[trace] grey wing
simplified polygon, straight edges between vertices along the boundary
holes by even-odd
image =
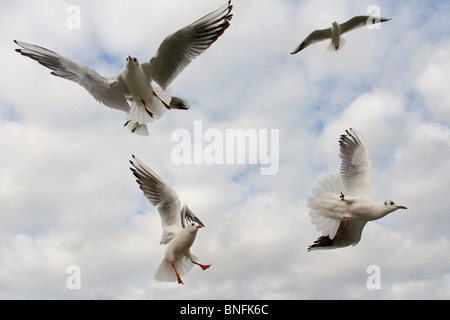
[[[51,74],[66,79],[76,82],[82,86],[98,101],[111,108],[122,110],[128,112],[130,108],[125,95],[127,90],[120,78],[106,78],[97,73],[96,71],[62,56],[50,50],[34,45],[14,40],[14,42],[23,49],[16,49],[17,52],[34,60],[46,67],[52,70]]]
[[[362,233],[364,227],[367,221],[359,220],[350,220],[347,226],[342,220],[334,238],[330,240],[329,236],[322,236],[317,239],[313,244],[308,247],[308,251],[322,249],[333,249],[345,247],[350,246],[350,245],[355,246],[360,240]]]
[[[233,16],[230,13],[232,9],[231,0],[228,3],[220,8],[189,25],[170,35],[162,42],[154,57],[148,62],[141,64],[149,79],[154,80],[164,91],[183,69],[196,57],[202,53],[214,43],[224,32],[230,26],[229,22]]]
[[[191,106],[190,103],[183,99],[176,97],[172,96],[171,99],[170,104],[170,108],[173,109],[186,110],[190,109]]]
[[[331,28],[327,28],[329,29],[316,30],[314,31],[303,40],[291,53],[291,54],[295,54],[302,50],[308,46],[317,42],[322,41],[327,39],[331,39]]]
[[[340,172],[343,184],[344,184],[344,193],[351,195],[371,196],[370,179],[371,160],[366,145],[362,136],[358,130],[350,128],[349,130],[346,130],[347,135],[341,135],[339,142],[341,163]]]
[[[373,16],[355,16],[344,23],[340,24],[341,32],[341,34],[363,26],[364,26],[377,23],[384,22],[391,20],[390,18],[377,17]]]
[[[169,186],[151,169],[133,155],[133,160],[130,162],[134,168],[130,168],[137,179],[136,180],[147,199],[156,207],[160,215],[163,231],[162,239],[160,243],[165,244],[169,242],[178,231],[182,229],[182,222],[180,208],[180,203],[176,192]]]
[[[205,227],[204,225],[195,215],[188,207],[187,205],[184,205],[182,210],[181,213],[182,217],[181,220],[183,228],[185,228],[188,223],[194,221],[192,222],[196,222],[199,224],[203,227]]]

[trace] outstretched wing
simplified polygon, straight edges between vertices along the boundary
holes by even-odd
[[[191,24],[168,36],[161,44],[155,55],[149,62],[140,65],[146,73],[148,78],[154,80],[159,86],[165,90],[183,69],[196,57],[202,53],[214,43],[224,32],[230,26],[229,22],[233,16],[230,13],[232,9],[231,0],[228,3],[216,10]]]
[[[355,16],[344,23],[340,24],[341,32],[341,34],[363,26],[378,23],[389,21],[392,19],[388,18],[369,16]]]
[[[344,194],[347,195],[371,196],[370,177],[371,160],[369,156],[368,150],[361,134],[358,130],[350,128],[349,130],[346,130],[347,135],[341,135],[339,142],[341,163],[340,172],[344,188]]]
[[[127,89],[120,79],[114,77],[108,78],[103,77],[94,70],[89,68],[82,64],[75,62],[52,51],[38,46],[14,40],[14,42],[23,49],[16,49],[17,52],[34,60],[46,67],[52,70],[51,74],[57,76],[76,82],[82,86],[98,101],[111,108],[122,110],[128,112],[130,108],[125,96]]]
[[[130,162],[134,168],[130,168],[137,179],[137,182],[147,198],[157,209],[160,215],[163,230],[163,234],[160,243],[162,244],[166,244],[174,237],[176,233],[182,229],[184,222],[182,222],[180,208],[180,202],[175,191],[169,186],[151,169],[133,155],[133,160]]]
[[[291,53],[291,54],[295,54],[302,50],[308,46],[314,43],[328,39],[331,39],[331,28],[326,29],[318,30],[313,31],[310,35],[305,38],[302,43],[295,48]]]
[[[183,228],[185,228],[189,222],[196,222],[202,226],[203,227],[205,227],[203,223],[196,217],[194,213],[190,210],[186,204],[185,204],[182,209],[181,214],[182,216],[181,221]]]

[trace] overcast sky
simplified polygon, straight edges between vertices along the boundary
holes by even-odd
[[[173,93],[191,102],[191,111],[168,111],[160,120],[149,125],[149,137],[134,136],[124,127],[125,113],[98,104],[80,85],[50,75],[48,69],[16,53],[14,39],[40,45],[97,70],[104,75],[117,75],[130,54],[143,62],[153,56],[163,38],[224,4],[225,0],[77,1],[0,1],[0,60],[0,202],[0,298],[8,299],[450,299],[450,199],[448,195],[450,176],[450,1],[356,1],[233,0],[233,17],[230,28],[203,54],[192,62],[171,85]],[[318,180],[339,172],[338,137],[351,127],[361,130],[372,158],[372,189],[375,200],[391,200],[408,207],[366,225],[359,245],[338,250],[306,252],[306,248],[320,235],[309,220],[306,202]],[[161,231],[159,214],[142,193],[128,167],[132,153],[157,172],[204,223],[191,250],[203,264],[213,264],[206,272],[195,266],[183,279],[184,285],[157,282],[153,277],[166,249],[159,244]],[[201,133],[242,129],[260,133],[278,132],[278,153],[273,155],[280,166],[275,175],[261,175],[262,164],[177,164],[172,152],[179,142],[171,140],[174,132],[190,132],[194,143],[195,124],[203,126],[195,143],[198,149],[208,145]],[[377,5],[382,16],[393,18],[376,29],[361,28],[343,36],[348,41],[340,52],[327,52],[327,42],[318,43],[293,56],[289,54],[311,31],[329,27],[333,21],[343,22],[353,16],[367,14],[370,5]],[[79,267],[81,289],[67,288],[69,265]],[[378,266],[381,288],[368,289],[369,266]],[[70,24],[73,12],[66,10],[76,4],[80,14],[79,27]]]

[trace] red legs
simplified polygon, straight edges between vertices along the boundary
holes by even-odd
[[[181,279],[179,274],[178,273],[176,269],[173,260],[172,262],[172,266],[176,274],[178,282],[178,284],[184,284]]]
[[[192,260],[190,261],[195,264],[200,266],[202,269],[203,270],[209,269],[208,268],[212,265],[203,265],[196,262]]]
[[[348,226],[349,225],[347,219],[348,218],[344,216],[343,218],[344,222],[344,226]],[[341,201],[346,201],[344,197],[345,197],[343,193],[341,191],[341,193],[340,197]]]
[[[141,100],[142,104],[143,103],[145,110],[152,119],[153,117],[153,113],[147,109],[145,101],[142,99]]]
[[[178,284],[184,284],[181,279],[181,278],[176,269],[173,260],[171,264],[175,272],[177,277]],[[196,262],[192,260],[191,259],[192,263],[199,265],[202,269],[203,270],[209,269],[208,268],[212,265],[203,265]]]
[[[169,111],[171,109],[170,106],[165,103],[153,90],[153,95],[158,98]]]
[[[349,225],[347,219],[348,218],[344,216],[343,218],[344,222],[344,226],[348,226]]]

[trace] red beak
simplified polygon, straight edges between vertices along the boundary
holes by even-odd
[[[407,207],[403,206],[398,206],[395,208],[400,209],[407,209]]]
[[[195,228],[199,229],[203,227],[202,226],[200,225]]]

